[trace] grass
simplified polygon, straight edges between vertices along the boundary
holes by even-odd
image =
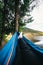
[[[24,32],[23,30],[25,36],[29,39],[33,41],[31,42],[35,42],[37,41],[32,38],[35,36],[43,36],[43,32],[38,31],[27,28],[24,28]]]
[[[5,42],[6,43],[11,39],[12,35],[11,32],[9,35],[5,34],[3,39]]]

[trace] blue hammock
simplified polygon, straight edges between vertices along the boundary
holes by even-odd
[[[35,50],[42,54],[43,54],[43,49],[36,45],[34,43],[27,39],[23,36],[23,40],[28,44]]]
[[[17,33],[15,33],[5,46],[0,50],[0,65],[5,65],[11,60],[9,59],[13,59],[11,57],[13,54],[14,51],[14,57],[15,55],[16,47],[17,43],[17,39],[18,37]]]
[[[43,65],[43,49],[40,48],[34,44],[29,40],[27,39],[23,36],[23,38],[22,39],[18,39],[18,37],[19,33],[16,32],[8,42],[0,51],[0,65]]]

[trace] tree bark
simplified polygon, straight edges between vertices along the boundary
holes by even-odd
[[[5,17],[4,11],[5,12],[4,10],[3,12],[3,16],[2,20],[3,18],[2,25],[1,36],[1,41],[0,46],[2,46],[2,43],[4,35],[4,29]]]
[[[15,0],[15,24],[14,22],[15,26],[15,31],[18,32],[18,12],[19,6],[18,8],[19,4],[19,0]]]

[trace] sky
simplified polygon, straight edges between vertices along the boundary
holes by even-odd
[[[40,6],[35,7],[31,13],[31,14],[33,17],[34,21],[33,22],[26,25],[27,28],[33,29],[38,31],[42,31],[43,33],[43,1],[41,0],[40,0],[39,5]]]

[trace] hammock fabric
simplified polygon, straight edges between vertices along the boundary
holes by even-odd
[[[14,57],[15,57],[16,48],[18,39],[18,37],[17,33],[15,33],[5,46],[0,50],[0,65],[11,65]]]
[[[42,53],[39,52],[32,47],[22,39],[20,39],[18,44],[17,47],[15,59],[16,60],[12,63],[15,65],[43,65],[43,57]]]
[[[18,39],[18,33],[16,32],[12,37],[10,40],[11,41],[7,41],[9,42],[0,50],[0,65],[43,65],[43,49],[42,49],[35,45],[29,40],[27,39],[23,36],[23,38],[22,39]]]

